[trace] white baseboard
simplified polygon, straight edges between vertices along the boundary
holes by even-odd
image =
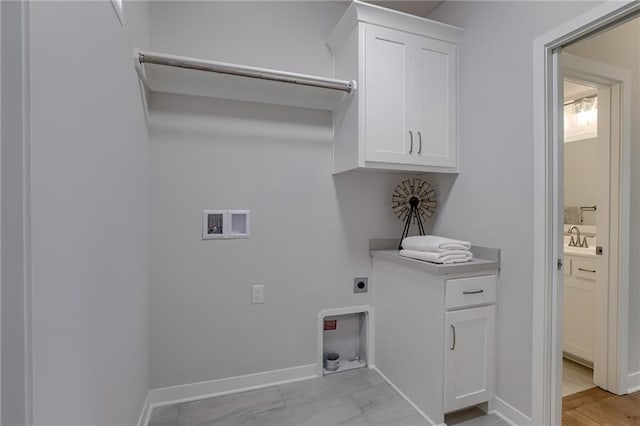
[[[631,373],[627,375],[627,381],[626,385],[627,389],[627,393],[631,393],[635,392],[640,391],[640,371],[636,371],[638,372]]]
[[[488,413],[494,414],[500,417],[504,420],[512,425],[516,426],[523,425],[532,425],[533,421],[532,418],[526,415],[517,409],[500,398],[496,396],[494,399],[493,409]]]
[[[150,392],[149,392],[146,397],[143,405],[142,410],[137,423],[137,426],[147,426],[150,416],[152,409],[150,398]]]
[[[443,423],[441,424],[437,424],[431,420],[427,414],[425,413],[410,399],[392,382],[376,367],[370,364],[369,368],[375,371],[399,394],[404,399],[426,420],[433,426],[447,426]]]
[[[317,369],[316,363],[289,368],[262,372],[258,373],[213,380],[168,387],[152,389],[149,394],[151,408],[213,397],[233,393],[257,389],[287,383],[318,377],[316,373]]]

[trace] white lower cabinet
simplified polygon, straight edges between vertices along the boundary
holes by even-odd
[[[445,363],[444,398],[444,412],[450,412],[490,400],[494,394],[494,358],[495,336],[495,305],[445,312],[445,330],[446,341],[444,357]]]
[[[373,252],[373,267],[375,296],[374,339],[374,360],[372,364],[411,401],[434,424],[444,424],[444,414],[464,408],[492,401],[494,395],[495,335],[498,264],[483,270],[464,272],[464,266],[446,265],[436,268],[395,255],[387,255],[383,252]],[[439,271],[454,271],[448,274]],[[436,270],[429,274],[426,270]]]

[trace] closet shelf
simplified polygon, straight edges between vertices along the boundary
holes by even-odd
[[[244,101],[284,105],[325,110],[333,110],[349,96],[355,92],[356,82],[335,79],[271,69],[248,66],[173,55],[135,49],[134,54],[136,69],[141,80],[150,91],[240,100]]]

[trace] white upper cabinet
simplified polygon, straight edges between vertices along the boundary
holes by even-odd
[[[415,62],[415,83],[416,102],[415,106],[416,120],[413,126],[419,134],[420,148],[418,155],[419,163],[428,166],[436,166],[457,168],[457,110],[456,95],[457,91],[456,62],[456,45],[423,37],[416,37]]]
[[[330,36],[328,43],[333,53],[334,65],[334,77],[357,81],[356,94],[334,111],[334,173],[357,169],[382,169],[424,172],[458,172],[457,107],[457,43],[462,31],[457,28],[425,19],[354,1],[345,13]]]
[[[411,120],[409,114],[412,109],[410,81],[413,41],[413,37],[407,33],[366,25],[365,30],[365,71],[362,86],[367,88],[366,96],[361,96],[364,100],[364,120],[365,160],[373,162],[405,163],[412,150],[410,136],[408,132]]]

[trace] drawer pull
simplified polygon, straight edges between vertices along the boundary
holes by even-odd
[[[596,270],[587,269],[583,268],[578,268],[578,270],[585,272],[596,273]]]
[[[478,290],[472,291],[463,291],[464,296],[465,295],[480,294],[484,292],[484,290],[482,289]]]
[[[452,323],[450,326],[452,330],[452,345],[450,348],[450,350],[454,350],[456,345],[456,332],[455,327]]]

